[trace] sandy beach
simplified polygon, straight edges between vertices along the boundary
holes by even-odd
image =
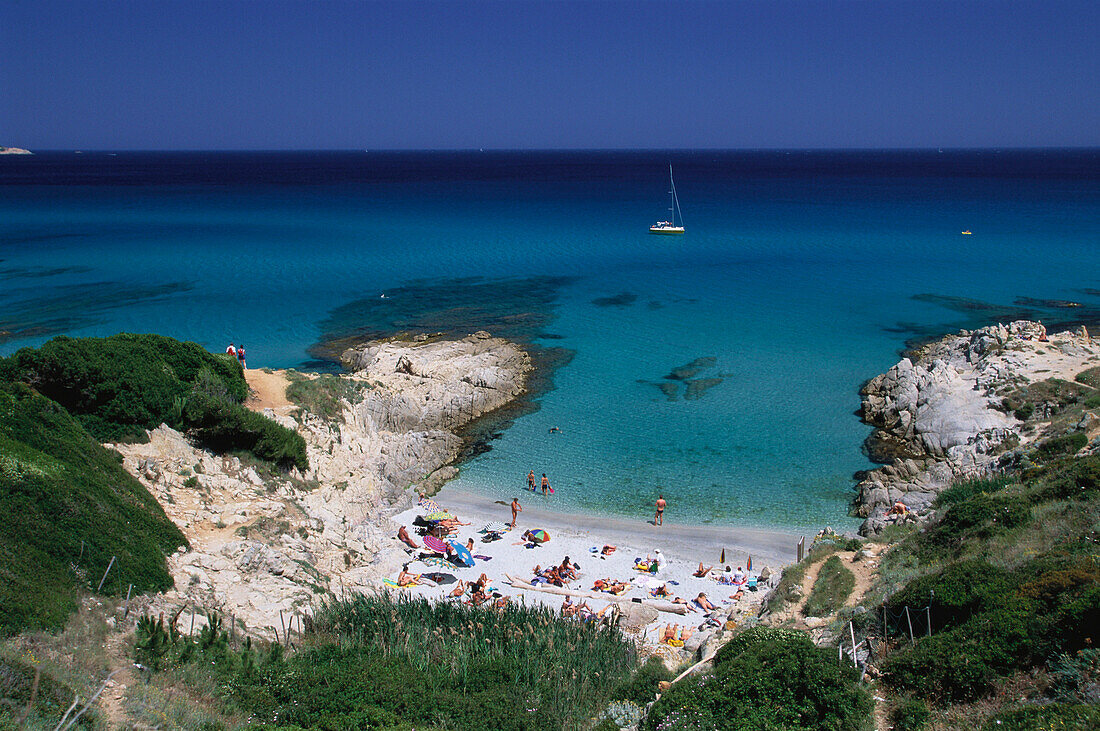
[[[612,579],[633,585],[622,596],[628,599],[653,600],[652,590],[664,583],[674,596],[690,601],[701,593],[732,618],[755,615],[768,587],[761,581],[756,591],[745,590],[739,600],[733,599],[738,587],[720,584],[716,577],[725,569],[718,561],[724,549],[727,564],[735,570],[753,560],[750,575],[756,577],[767,566],[774,572],[793,561],[798,536],[777,531],[679,523],[668,512],[663,526],[601,516],[569,515],[546,509],[543,496],[526,490],[517,494],[522,507],[515,529],[506,533],[498,540],[485,543],[483,527],[492,521],[511,522],[511,508],[488,497],[445,487],[433,500],[464,523],[453,538],[465,545],[470,538],[474,540],[475,567],[441,567],[417,559],[421,552],[409,550],[410,573],[446,572],[463,581],[475,581],[484,571],[496,592],[514,601],[562,606],[564,596],[532,591],[517,584],[531,582],[535,565],[545,568],[561,564],[566,556],[579,567],[580,578],[568,584],[570,590],[589,592],[597,579]],[[659,633],[668,622],[698,628],[705,624],[705,613],[693,610],[683,615],[664,612],[645,629],[645,642],[656,646]],[[393,590],[442,600],[455,587],[454,583],[440,586],[423,585]],[[393,530],[404,524],[417,543],[422,543],[424,537],[417,535],[412,521],[425,510],[418,506],[393,516]],[[634,560],[653,557],[659,551],[665,560],[655,575],[634,570]],[[528,530],[542,529],[551,535],[550,542],[533,546],[520,538]],[[613,600],[601,597],[584,599],[597,612]],[[706,578],[693,577],[700,561],[716,570]],[[604,545],[616,546],[615,552],[607,556],[600,554]],[[508,577],[518,579],[515,586]]]

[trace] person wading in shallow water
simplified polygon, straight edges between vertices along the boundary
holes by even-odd
[[[658,498],[656,502],[656,512],[654,520],[654,524],[658,526],[663,525],[663,513],[667,504],[662,494]]]
[[[543,472],[541,479],[541,487],[542,493],[545,497],[548,494],[549,482],[546,474]]]
[[[536,490],[535,475],[534,471],[532,469],[527,476],[527,482],[529,490],[533,492]]]

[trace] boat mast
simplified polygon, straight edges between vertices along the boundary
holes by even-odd
[[[670,164],[670,184],[671,188],[670,193],[672,206],[669,208],[672,213],[672,223],[674,227],[676,224],[676,214],[680,213],[680,225],[683,226],[683,220],[682,213],[679,209],[671,163]]]

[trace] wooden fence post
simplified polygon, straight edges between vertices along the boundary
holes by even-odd
[[[908,626],[909,633],[911,642],[915,642],[914,638],[909,608],[906,604],[905,611]]]
[[[117,557],[112,555],[112,558],[97,588],[97,594],[102,588],[103,584],[105,580]]]

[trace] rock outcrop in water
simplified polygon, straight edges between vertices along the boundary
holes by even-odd
[[[879,532],[886,523],[885,512],[898,500],[918,514],[928,508],[938,493],[958,479],[984,476],[998,469],[1002,454],[1042,435],[1041,425],[1023,423],[1005,399],[1031,383],[1056,379],[1072,382],[1077,374],[1096,363],[1100,348],[1095,347],[1084,328],[1051,336],[1048,343],[1039,340],[1043,327],[1037,322],[1021,321],[953,334],[924,347],[867,383],[861,391],[861,417],[876,428],[866,444],[872,460],[889,463],[864,474],[858,485],[857,513],[866,519],[860,531],[867,535]]]
[[[432,488],[455,474],[451,464],[463,448],[457,429],[522,394],[531,362],[525,351],[513,344],[480,332],[461,340],[433,342],[373,342],[343,353],[350,373],[344,377],[366,385],[358,402],[342,401],[343,413],[332,421],[295,408],[264,409],[266,414],[305,437],[311,469],[306,474],[272,475],[263,464],[246,464],[236,457],[219,457],[191,445],[184,436],[164,426],[150,432],[149,444],[113,445],[123,454],[125,467],[143,482],[189,539],[191,550],[168,558],[177,589],[156,599],[169,614],[182,604],[220,611],[253,630],[273,635],[281,625],[280,614],[309,614],[312,603],[326,594],[367,589],[406,559],[385,516],[410,506],[415,497],[410,487]]]

